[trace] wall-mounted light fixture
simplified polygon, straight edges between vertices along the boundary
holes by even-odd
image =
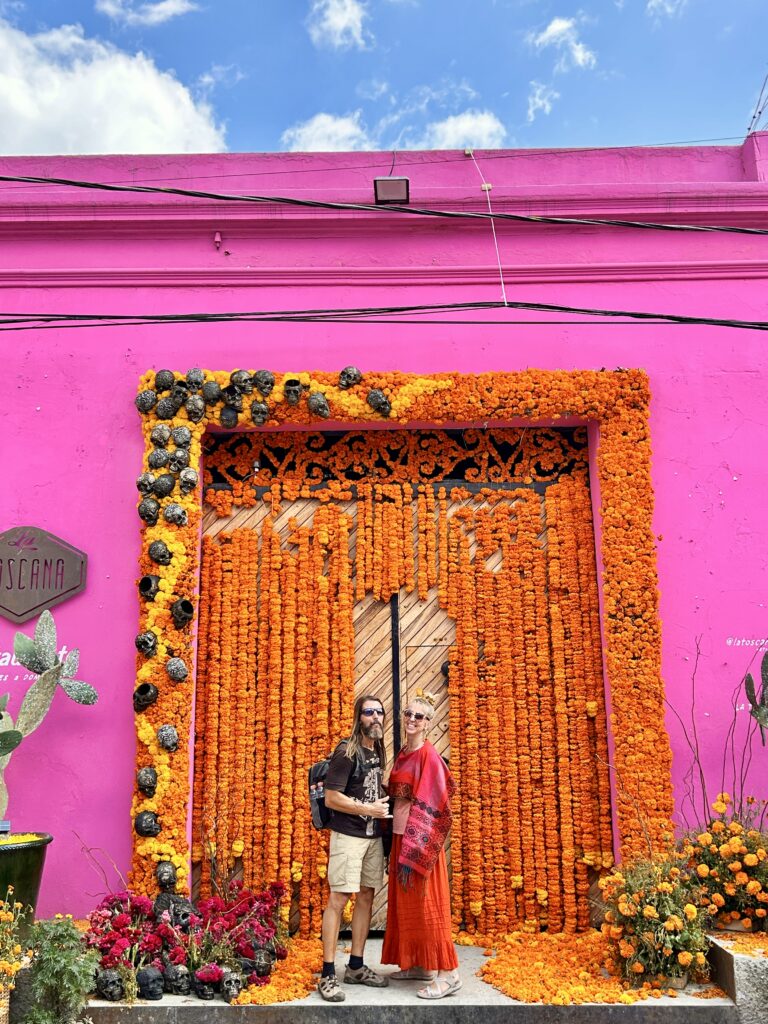
[[[409,200],[409,177],[393,177],[374,177],[374,189],[375,201],[376,205],[387,204],[407,204]]]

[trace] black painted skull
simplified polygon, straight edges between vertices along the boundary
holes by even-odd
[[[190,455],[186,448],[178,448],[170,454],[169,467],[172,472],[179,473],[184,469],[188,467],[190,462]]]
[[[345,390],[357,385],[362,381],[362,373],[356,366],[347,366],[340,372],[338,381],[339,387]]]
[[[183,659],[175,657],[170,659],[166,663],[166,671],[170,679],[175,682],[182,682],[188,676],[188,669]]]
[[[159,392],[169,391],[175,385],[176,381],[174,373],[169,370],[161,370],[156,373],[155,378],[155,389]]]
[[[140,836],[153,838],[159,835],[161,830],[161,826],[156,814],[154,812],[144,811],[136,815],[134,821],[134,826],[136,833]]]
[[[150,440],[155,447],[161,448],[166,446],[171,436],[171,428],[165,424],[158,424],[152,429],[150,436]]]
[[[175,727],[169,724],[164,724],[158,728],[157,733],[158,742],[162,748],[169,752],[175,752],[178,748],[178,744],[179,740],[177,731]]]
[[[324,418],[330,417],[330,409],[325,395],[321,392],[314,392],[309,395],[308,402],[309,411],[314,415]]]
[[[145,496],[149,495],[153,493],[153,487],[156,477],[151,473],[147,472],[142,474],[137,478],[136,483],[137,489]]]
[[[170,550],[164,541],[158,540],[149,545],[148,554],[151,560],[157,564],[165,566],[170,564],[172,560],[172,555]]]
[[[202,396],[206,404],[213,405],[217,403],[221,398],[221,388],[217,381],[207,381],[203,384],[202,391]]]
[[[230,384],[221,390],[221,396],[226,406],[241,412],[243,407],[242,394],[234,385]]]
[[[226,429],[233,429],[238,426],[239,419],[239,415],[236,409],[226,406],[221,409],[219,417],[221,425]]]
[[[182,494],[187,494],[195,490],[198,483],[198,474],[196,470],[191,468],[184,468],[181,472],[179,478]]]
[[[139,790],[146,796],[150,798],[154,796],[156,791],[158,778],[156,770],[150,766],[145,766],[137,771],[137,785]]]
[[[295,378],[290,378],[284,382],[284,395],[288,404],[294,406],[300,401],[303,390],[303,386],[300,380]]]
[[[176,446],[182,448],[187,448],[190,446],[192,439],[192,433],[188,427],[184,426],[180,426],[173,429],[171,433],[171,438]]]
[[[253,423],[260,426],[267,422],[269,415],[269,408],[266,403],[258,400],[256,400],[251,403],[250,410]]]
[[[97,995],[106,1000],[116,1002],[122,1000],[124,996],[124,988],[122,980],[118,971],[114,969],[105,969],[97,972],[96,979],[96,991]]]
[[[194,990],[195,994],[199,999],[208,1001],[214,999],[215,995],[215,989],[213,985],[203,982],[196,978],[194,979]]]
[[[177,629],[181,629],[193,619],[194,615],[194,605],[188,599],[180,598],[171,605],[171,614],[175,625]]]
[[[152,390],[146,390],[139,393],[134,400],[138,410],[143,413],[148,413],[154,408],[158,401],[156,392]]]
[[[185,965],[170,964],[165,970],[164,983],[165,991],[172,994],[181,995],[189,995],[191,991],[191,978],[189,970]]]
[[[180,505],[176,503],[170,503],[165,509],[163,514],[166,521],[172,525],[185,526],[188,521],[188,516],[186,510]]]
[[[138,971],[136,977],[139,993],[142,999],[153,1001],[161,1000],[163,996],[164,986],[163,975],[159,969],[152,967],[147,967]]]
[[[175,487],[176,479],[172,473],[162,473],[155,481],[153,488],[155,495],[160,498],[166,497],[171,494]]]
[[[265,397],[271,393],[275,384],[275,376],[270,370],[257,370],[253,376],[253,382],[257,390]]]
[[[153,498],[146,498],[138,505],[138,513],[141,519],[149,525],[154,526],[157,522],[160,509],[159,503]]]
[[[223,977],[220,984],[221,992],[223,998],[227,1003],[231,1003],[239,995],[243,987],[242,977],[234,971],[225,968]]]
[[[172,419],[180,409],[183,402],[178,400],[174,397],[166,396],[157,403],[156,414],[160,419]]]
[[[237,370],[230,374],[230,383],[234,386],[243,394],[252,394],[254,387],[253,379],[250,374],[244,370]]]
[[[204,383],[205,379],[203,370],[199,368],[191,368],[186,373],[185,378],[190,390],[200,390]]]
[[[159,589],[160,576],[154,575],[144,575],[139,581],[138,587],[140,596],[145,600],[150,601],[154,601]]]
[[[137,713],[141,713],[156,702],[158,698],[158,690],[153,684],[144,682],[140,684],[135,690],[133,696],[133,701],[134,709]]]
[[[192,422],[197,423],[201,421],[205,414],[205,403],[203,399],[200,395],[192,395],[185,401],[185,408],[189,418]]]
[[[170,458],[169,452],[163,448],[159,448],[150,452],[147,462],[148,461],[149,468],[154,470],[163,468],[168,465]]]
[[[136,635],[135,640],[136,649],[142,654],[148,657],[152,657],[156,653],[157,647],[157,635],[151,630]]]
[[[391,409],[391,404],[384,392],[379,389],[371,389],[367,397],[367,402],[372,409],[383,416],[389,416]]]
[[[157,864],[155,873],[159,889],[163,892],[173,893],[175,891],[177,879],[177,874],[175,866],[169,861],[162,861]]]

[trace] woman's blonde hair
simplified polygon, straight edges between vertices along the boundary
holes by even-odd
[[[434,706],[434,698],[427,694],[421,694],[414,697],[409,701],[409,705],[418,704],[422,705],[426,710],[426,719],[431,721],[434,716],[435,707]]]

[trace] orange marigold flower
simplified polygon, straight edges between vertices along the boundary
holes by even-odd
[[[677,959],[680,965],[684,967],[688,967],[691,963],[693,959],[693,955],[688,951],[682,951],[678,953]]]

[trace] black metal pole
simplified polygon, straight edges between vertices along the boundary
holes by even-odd
[[[401,746],[400,733],[400,716],[401,704],[400,681],[400,652],[399,629],[399,594],[393,594],[390,600],[391,632],[392,669],[393,687],[393,739],[394,757],[399,751]]]

